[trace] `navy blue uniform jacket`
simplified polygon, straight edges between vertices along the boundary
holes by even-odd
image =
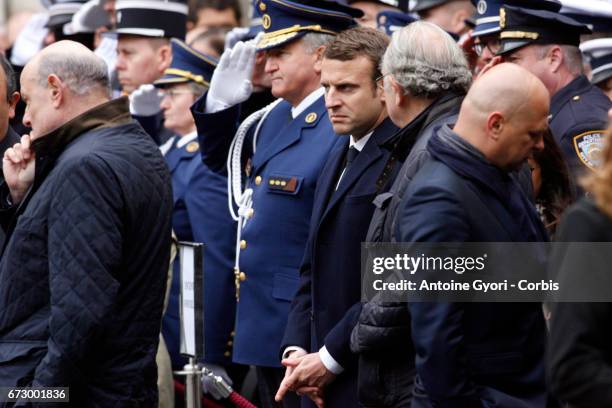
[[[195,134],[182,137],[194,139],[188,141],[184,140],[182,147],[177,147],[174,136],[169,142],[173,144],[166,154],[165,158],[172,176],[173,188],[173,229],[179,241],[199,242],[204,244],[203,256],[204,282],[204,356],[200,356],[207,363],[225,364],[230,362],[232,334],[234,323],[235,308],[233,266],[236,226],[230,215],[227,204],[227,176],[211,171],[201,160],[199,144]],[[174,370],[182,369],[188,360],[180,355],[180,324],[179,307],[180,285],[180,262],[177,256],[174,265],[170,296],[162,327],[163,332],[172,360]]]
[[[585,76],[581,75],[576,78],[552,97],[550,109],[550,128],[565,157],[570,173],[571,178],[579,194],[582,194],[582,190],[576,183],[580,176],[586,174],[588,170],[597,166],[601,158],[601,152],[608,120],[607,113],[612,106],[610,99],[597,87],[591,84]]]
[[[298,346],[313,353],[325,345],[330,354],[345,370],[326,390],[326,406],[357,406],[357,388],[356,356],[350,353],[350,335],[360,311],[361,280],[360,275],[360,244],[365,238],[374,207],[373,198],[381,192],[376,183],[389,159],[390,151],[380,146],[396,133],[397,129],[390,120],[386,118],[376,129],[364,147],[344,174],[337,190],[335,190],[348,148],[348,140],[334,150],[325,166],[316,192],[307,247],[300,273],[300,288],[292,304],[281,352],[288,346]]]
[[[241,232],[240,259],[239,266],[243,279],[240,285],[240,297],[237,306],[235,334],[233,345],[233,362],[270,367],[281,367],[278,352],[286,325],[290,306],[299,284],[299,268],[304,254],[315,191],[321,171],[333,147],[342,141],[334,132],[327,114],[322,95],[293,120],[290,103],[282,101],[272,109],[261,125],[254,154],[249,154],[256,125],[250,127],[245,143],[250,160],[246,172],[246,186],[253,189],[251,212]],[[239,107],[233,107],[211,114],[204,114],[206,93],[192,108],[196,122],[204,162],[214,171],[224,172],[229,147],[236,130],[239,113]]]

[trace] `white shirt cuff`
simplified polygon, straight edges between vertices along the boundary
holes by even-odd
[[[288,346],[284,351],[282,355],[282,358],[285,359],[289,357],[289,353],[293,351],[301,351],[307,354],[307,351],[304,349],[298,346]]]
[[[209,97],[211,96],[209,95],[206,96],[205,109],[205,113],[209,114],[218,112],[220,111],[228,108],[228,106],[222,102]]]
[[[323,364],[326,368],[328,370],[334,374],[337,375],[341,374],[344,370],[344,369],[331,355],[328,351],[324,345],[319,351],[319,356]]]

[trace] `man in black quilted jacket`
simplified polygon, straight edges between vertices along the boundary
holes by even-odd
[[[169,258],[172,200],[170,176],[161,154],[149,136],[130,117],[127,99],[110,100],[107,70],[104,62],[80,44],[64,41],[48,46],[27,64],[21,75],[22,94],[27,106],[23,122],[33,130],[3,156],[5,183],[0,189],[0,219],[8,235],[0,263],[0,387],[28,386],[37,387],[70,387],[70,407],[152,407],[157,405],[156,369],[155,360]]]

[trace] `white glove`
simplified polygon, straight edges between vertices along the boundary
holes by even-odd
[[[67,24],[63,27],[64,34],[69,35],[80,33],[90,33],[95,32],[96,29],[110,24],[110,19],[108,14],[105,10],[101,0],[90,0],[84,4],[73,16],[71,22]]]
[[[44,13],[39,13],[33,15],[17,37],[12,49],[11,61],[14,65],[21,66],[25,66],[30,59],[43,48],[43,43],[44,39],[48,33],[48,30],[45,26],[48,20],[48,15]]]
[[[109,77],[112,77],[112,73],[115,68],[117,56],[117,39],[111,36],[107,35],[103,35],[99,46],[95,49],[94,53],[105,61],[108,67]]]
[[[214,377],[207,374],[202,377],[202,391],[206,394],[210,395],[217,400],[224,398],[224,396],[219,392],[219,388],[216,386]],[[214,364],[205,364],[204,366],[209,370],[213,372],[215,378],[216,377],[221,377],[230,387],[233,383],[227,372],[224,367]]]
[[[252,92],[252,86],[251,79],[255,62],[256,47],[254,43],[249,43],[239,42],[231,49],[226,49],[220,59],[211,79],[210,88],[207,95],[205,109],[206,113],[213,113],[241,103],[247,100],[250,96]]]
[[[233,48],[236,43],[244,40],[250,29],[247,27],[235,27],[225,35],[225,45],[224,49],[229,49]]]
[[[158,113],[161,110],[160,105],[162,99],[159,94],[159,90],[152,84],[143,84],[129,96],[130,102],[130,111],[133,115],[144,116],[151,116]]]

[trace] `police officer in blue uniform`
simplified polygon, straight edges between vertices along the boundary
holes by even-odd
[[[192,107],[197,124],[203,159],[208,166],[221,172],[229,167],[230,173],[232,206],[238,225],[235,266],[237,309],[233,356],[235,362],[257,366],[260,406],[276,406],[274,395],[284,375],[278,354],[290,307],[299,284],[299,268],[304,252],[317,180],[329,154],[341,140],[335,134],[327,115],[320,80],[320,62],[325,45],[337,33],[355,24],[354,18],[363,15],[360,11],[334,2],[310,0],[308,4],[285,0],[260,0],[258,4],[264,32],[257,44],[240,42],[223,54],[213,77],[209,92]],[[241,103],[249,97],[251,87],[250,80],[256,50],[266,51],[266,71],[272,78],[272,93],[278,100],[247,118],[235,133]],[[283,401],[283,406],[297,406],[300,402],[295,398]]]
[[[550,128],[566,159],[578,196],[583,193],[577,182],[586,170],[596,168],[600,163],[605,131],[607,124],[607,112],[612,106],[609,98],[598,88],[590,83],[582,72],[582,60],[579,48],[580,36],[591,32],[587,27],[569,17],[547,10],[536,10],[507,6],[500,8],[501,47],[498,53],[505,61],[516,63],[529,70],[541,79],[551,95],[550,118],[549,122]]]
[[[233,264],[235,233],[235,223],[231,218],[227,204],[227,176],[212,171],[202,162],[195,123],[188,107],[208,89],[210,79],[217,64],[215,59],[200,53],[175,38],[171,42],[173,54],[172,65],[155,84],[163,97],[161,104],[166,126],[176,134],[161,146],[172,175],[174,200],[173,229],[179,241],[200,242],[204,244],[204,352],[203,361],[218,374],[229,377],[240,368],[231,365],[232,336],[235,311],[233,276]],[[187,360],[180,355],[180,327],[179,310],[180,280],[179,259],[174,263],[172,284],[168,306],[162,325],[162,331],[170,353],[174,370],[182,369]]]
[[[472,31],[470,36],[474,38],[474,50],[480,59],[483,65],[489,63],[496,55],[500,46],[499,34],[500,30],[500,8],[504,5],[533,8],[531,9],[543,9],[558,12],[561,8],[561,3],[557,0],[471,0],[476,8],[476,13],[475,26]]]

